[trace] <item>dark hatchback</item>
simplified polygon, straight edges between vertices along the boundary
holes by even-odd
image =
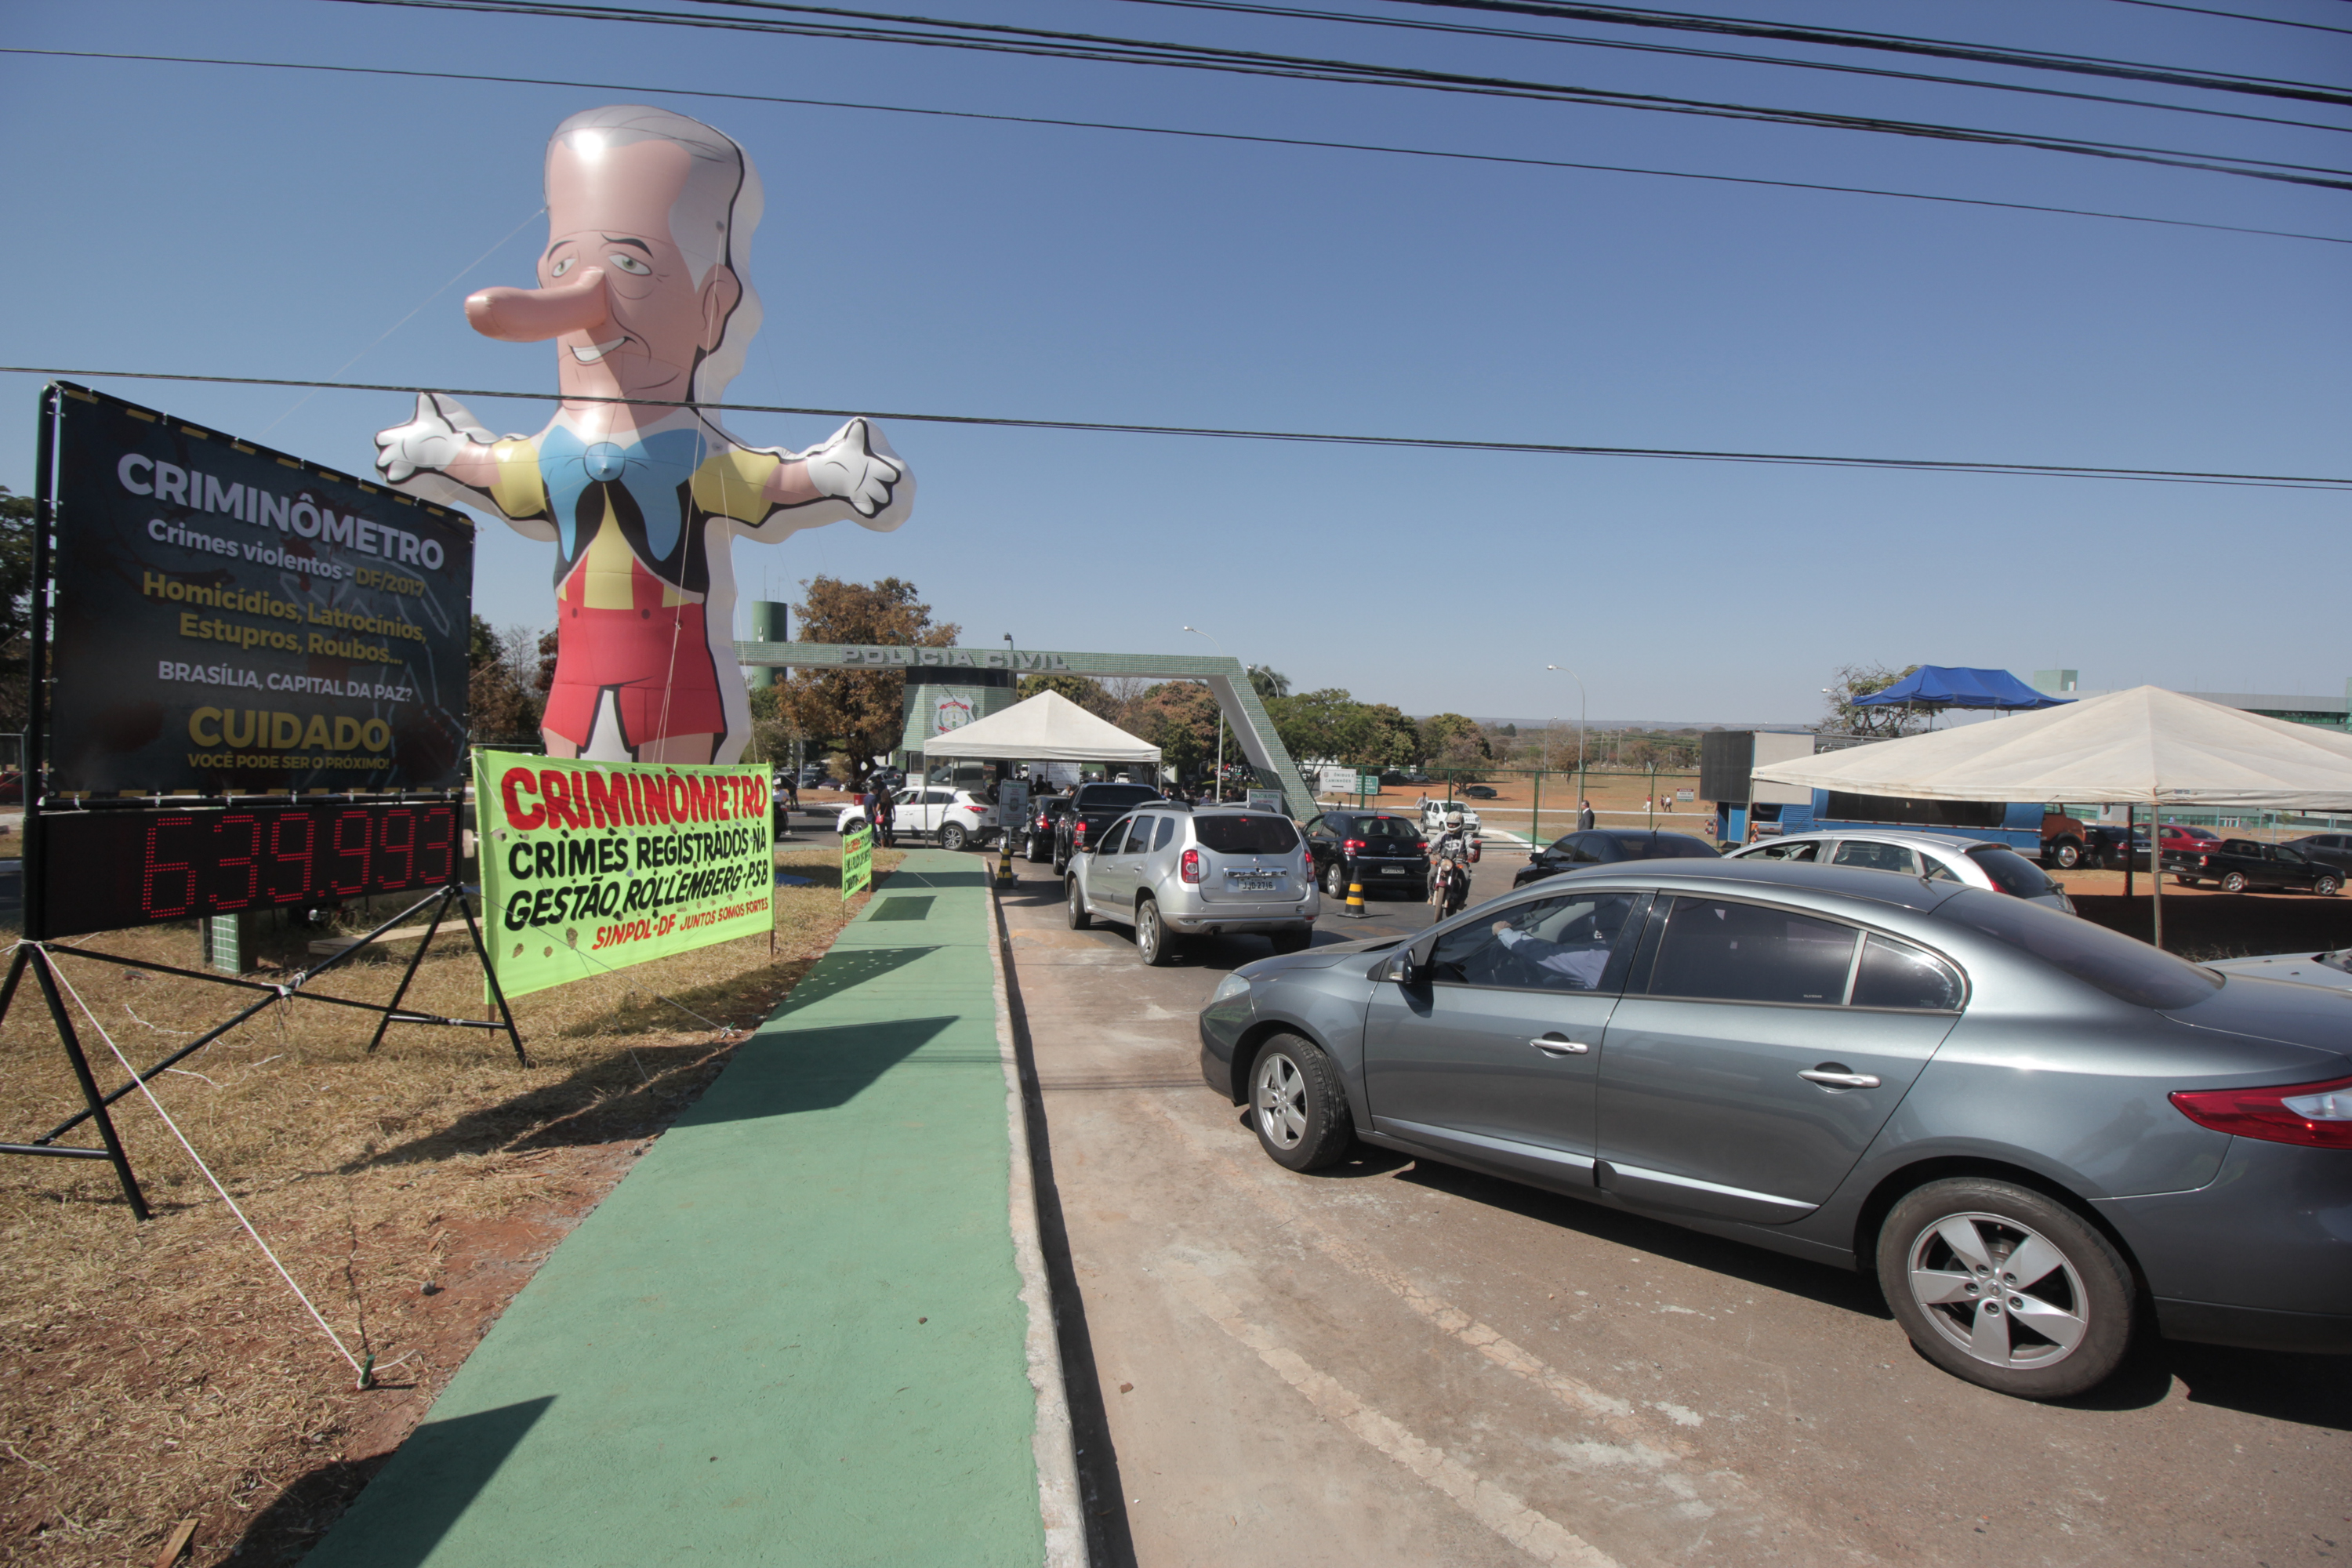
[[[1427,898],[1429,868],[1426,840],[1416,821],[1390,813],[1333,812],[1311,819],[1305,827],[1306,838],[1326,897],[1344,901],[1349,889],[1349,866],[1351,861],[1368,897],[1377,889],[1394,889],[1415,899]]]
[[[1567,835],[1537,854],[1514,878],[1515,888],[1550,876],[1597,866],[1648,859],[1691,858],[1719,858],[1719,852],[1702,839],[1671,832],[1635,830],[1589,830]]]

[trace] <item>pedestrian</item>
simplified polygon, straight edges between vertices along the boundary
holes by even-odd
[[[872,821],[874,825],[877,842],[885,847],[895,847],[895,811],[892,793],[887,784],[877,782],[873,796]]]
[[[1588,798],[1580,799],[1576,819],[1576,826],[1578,831],[1590,831],[1594,827],[1596,819],[1594,812]]]

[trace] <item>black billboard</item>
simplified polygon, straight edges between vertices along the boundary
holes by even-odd
[[[458,788],[464,776],[474,528],[464,515],[79,387],[59,385],[52,577],[56,589],[47,747],[50,793],[232,795],[322,791],[367,794]]]

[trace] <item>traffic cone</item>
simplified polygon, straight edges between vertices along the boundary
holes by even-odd
[[[1343,911],[1345,917],[1361,919],[1367,916],[1361,884],[1354,868],[1350,867],[1349,890]]]

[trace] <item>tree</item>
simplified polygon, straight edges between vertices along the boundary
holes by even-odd
[[[1516,740],[1519,733],[1517,727],[1514,722],[1507,722],[1501,726],[1499,731],[1501,735]]]
[[[36,504],[33,498],[16,495],[0,486],[0,728],[21,732],[29,720],[29,647],[32,620],[33,557]]]
[[[1151,686],[1132,707],[1130,731],[1162,750],[1164,763],[1184,773],[1214,759],[1219,710],[1215,699],[1205,686],[1191,681],[1172,681]]]
[[[1250,666],[1246,671],[1247,679],[1262,702],[1270,703],[1289,695],[1291,688],[1290,679],[1265,665]]]
[[[1024,676],[1018,682],[1017,696],[1024,700],[1051,690],[1098,717],[1111,720],[1118,707],[1100,682],[1092,678],[1070,673],[1047,673]]]
[[[862,784],[875,756],[895,750],[903,733],[904,674],[898,668],[876,670],[795,669],[777,687],[779,717],[795,725],[803,735],[839,741],[848,755],[853,787]],[[933,624],[929,606],[919,601],[916,585],[894,576],[866,585],[822,575],[803,582],[803,602],[792,606],[802,642],[870,646],[951,647],[961,629],[955,624]]]
[[[1439,763],[1450,757],[1475,756],[1482,758],[1491,756],[1491,749],[1476,722],[1458,713],[1444,712],[1420,721],[1419,730],[1423,758],[1433,763]]]
[[[1898,671],[1884,665],[1850,665],[1838,668],[1832,686],[1824,691],[1826,715],[1821,730],[1822,733],[1875,738],[1894,738],[1927,729],[1933,715],[1899,708],[1856,708],[1854,700],[1879,692],[1917,670],[1916,663]]]
[[[503,635],[478,615],[471,618],[468,641],[470,735],[473,744],[530,743],[537,740],[550,676],[542,672],[539,653],[543,640],[524,627],[509,627]]]
[[[1390,704],[1370,704],[1363,707],[1366,732],[1360,752],[1346,760],[1366,767],[1381,770],[1407,767],[1420,759],[1422,744],[1419,730],[1410,716]]]

